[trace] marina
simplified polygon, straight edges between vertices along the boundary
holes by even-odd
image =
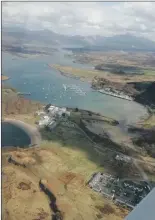
[[[69,91],[73,92],[72,91],[81,96],[85,96],[86,94],[86,92],[85,92],[78,86],[74,84],[68,84],[70,85],[63,84],[63,87],[65,91],[69,90]]]
[[[92,111],[97,112],[116,119],[116,120],[123,119],[127,122],[130,121],[134,122],[138,120],[141,116],[145,116],[147,114],[147,110],[141,105],[135,102],[126,100],[121,98],[117,99],[109,95],[104,95],[92,89],[90,83],[84,82],[79,80],[66,77],[63,76],[53,69],[49,68],[45,63],[49,63],[53,62],[62,65],[74,66],[75,64],[70,60],[66,57],[63,56],[63,51],[60,51],[58,57],[55,53],[51,62],[51,57],[37,57],[33,59],[28,59],[18,58],[18,65],[16,68],[14,61],[11,59],[12,55],[3,53],[3,68],[9,78],[10,78],[9,83],[10,84],[19,91],[24,93],[28,92],[32,94],[28,97],[32,100],[35,100],[46,104],[51,102],[55,105],[62,106],[77,107],[84,109],[88,109]],[[78,63],[78,68],[84,67]],[[8,81],[3,82],[7,87]],[[11,65],[8,68],[8,62]],[[78,88],[83,91],[80,92]],[[124,111],[121,111],[123,107]],[[60,95],[62,97],[60,100]],[[11,66],[12,70],[10,71]]]

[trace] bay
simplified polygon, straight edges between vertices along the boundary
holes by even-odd
[[[2,122],[2,141],[1,146],[4,147],[12,147],[16,146],[21,147],[28,146],[32,143],[31,142],[30,138],[26,132],[17,126],[14,125],[10,123]]]
[[[106,116],[111,117],[117,120],[123,121],[124,124],[128,124],[135,123],[142,117],[147,116],[147,111],[145,107],[133,101],[129,101],[98,93],[99,92],[94,92],[89,83],[80,81],[81,80],[68,77],[62,75],[56,70],[49,67],[48,64],[57,64],[81,68],[89,69],[93,69],[93,66],[84,64],[74,63],[72,58],[67,56],[70,52],[63,50],[59,50],[61,51],[56,52],[51,56],[40,56],[32,58],[28,58],[16,57],[10,54],[6,53],[2,53],[2,73],[10,77],[10,80],[4,83],[10,85],[16,89],[21,92],[30,92],[31,94],[30,99],[34,100],[39,101],[46,104],[49,103],[60,106],[76,107],[93,111],[98,112]],[[67,87],[65,92],[63,85],[64,83]]]

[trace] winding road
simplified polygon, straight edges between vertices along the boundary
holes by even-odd
[[[147,162],[139,159],[133,158],[135,157],[128,156],[131,160],[131,164],[133,162],[136,168],[138,169],[141,176],[146,182],[150,182],[149,181],[147,174],[144,171],[139,164],[140,162],[143,163],[149,164],[153,166],[155,166],[155,162]],[[87,132],[83,131],[84,130],[80,128],[76,123],[72,122],[86,137],[94,146],[95,151],[99,153],[100,154],[105,154],[103,153],[103,149],[102,147],[94,142],[86,133]],[[117,153],[118,155],[127,156],[127,155],[124,154],[112,149],[107,148],[109,147],[104,147],[104,149],[106,149],[113,152]]]

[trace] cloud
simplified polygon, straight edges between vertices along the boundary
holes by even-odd
[[[155,36],[155,2],[122,2],[118,3],[114,2],[113,3],[97,2],[39,2],[2,2],[2,26],[20,26],[25,27],[31,29],[49,29],[61,34],[76,35],[76,34],[85,36],[90,35],[94,35],[111,36],[117,34],[131,33],[140,36],[144,36],[154,40]]]

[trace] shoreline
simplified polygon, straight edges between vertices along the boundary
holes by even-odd
[[[136,123],[137,124],[141,123],[143,121],[147,120],[150,116],[151,115],[149,111],[148,110],[148,106],[146,106],[141,103],[136,102],[146,108],[147,112],[147,116],[146,114],[140,118],[139,119]],[[26,98],[26,99],[31,101],[34,102],[35,102],[35,100],[31,100],[31,99],[24,97],[26,96],[23,96],[24,100]],[[108,119],[110,117],[108,117],[103,114],[102,116],[103,116]],[[42,106],[46,104],[39,102],[37,103],[40,103]],[[119,121],[114,118],[113,119],[112,117],[113,121],[117,121],[117,122]],[[91,112],[91,111],[88,110],[90,109],[84,109],[87,111]],[[6,115],[8,114],[4,115],[4,118],[8,116]],[[71,107],[65,106],[66,108],[70,108]],[[76,107],[75,108],[71,108],[71,109],[75,109]],[[93,112],[94,113],[99,113],[97,112]],[[18,96],[18,93],[16,90],[17,94]],[[49,63],[48,66],[50,66]],[[70,76],[65,76],[68,77]],[[89,83],[88,80],[87,82]]]
[[[31,141],[31,144],[28,146],[30,147],[35,145],[35,147],[39,146],[39,145],[41,141],[41,136],[37,128],[36,128],[29,124],[19,120],[7,118],[4,118],[1,123],[8,123],[13,125],[16,126],[24,131],[29,137]]]
[[[154,80],[151,75],[151,78],[147,77],[146,79],[146,75],[141,76],[137,75],[133,76],[130,78],[128,78],[124,75],[113,74],[105,71],[93,70],[84,69],[76,68],[71,66],[67,66],[56,64],[48,64],[49,67],[54,69],[64,76],[86,82],[90,84],[92,89],[97,90],[106,88],[109,89],[109,88],[120,91],[129,96],[133,99],[138,103],[142,104],[144,107],[146,104],[146,100],[141,99],[143,98],[138,99],[138,97],[142,97],[140,96],[151,87],[152,88],[154,81]],[[150,83],[149,87],[143,91],[140,90],[135,87],[138,86],[136,87],[144,86],[143,83]],[[152,105],[152,103],[150,100],[150,105]]]
[[[91,83],[92,77],[91,80],[88,76],[88,78],[83,76],[79,76],[75,74],[75,75],[72,73],[67,73],[59,69],[62,67],[59,68],[56,64],[47,64],[49,68],[52,68],[57,71],[63,76],[70,78],[76,79],[81,81],[84,82]],[[64,67],[66,66],[61,66]]]
[[[87,83],[89,79],[90,80],[94,79],[94,77],[102,78],[106,80],[108,80],[112,82],[123,83],[131,83],[136,82],[134,83],[143,82],[154,82],[154,78],[153,78],[149,76],[143,75],[144,76],[139,75],[131,76],[130,79],[125,75],[114,74],[107,71],[103,71],[92,69],[93,70],[78,68],[80,67],[68,66],[57,64],[52,64],[48,63],[47,65],[51,68],[52,68],[62,73],[62,74],[66,74],[68,76],[73,76],[81,78],[87,80]]]
[[[2,82],[10,79],[8,76],[2,75],[1,74],[1,78]]]

